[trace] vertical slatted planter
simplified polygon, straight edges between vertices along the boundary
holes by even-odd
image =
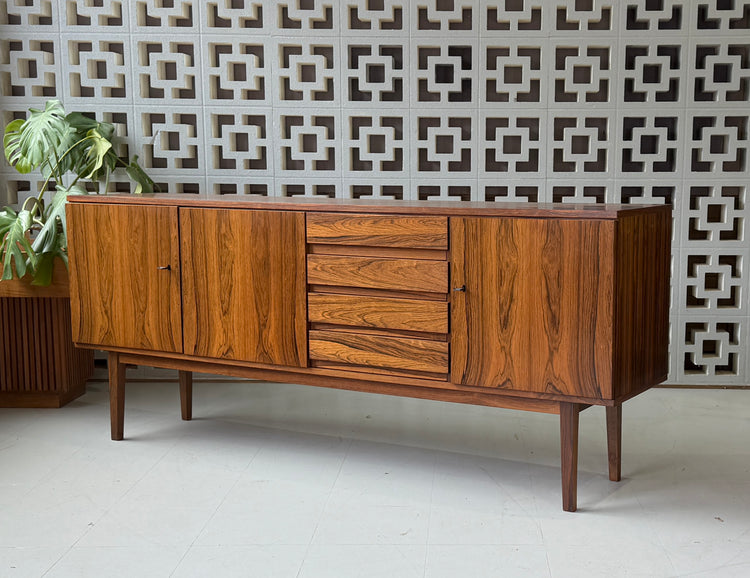
[[[67,270],[61,262],[56,266],[53,282],[49,287],[33,287],[25,280],[0,281],[0,407],[61,407],[84,393],[86,381],[90,376],[93,369],[93,351],[74,348],[71,337],[71,325]]]

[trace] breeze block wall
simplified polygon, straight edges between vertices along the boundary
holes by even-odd
[[[70,110],[88,111],[114,123],[126,141],[121,154],[137,154],[164,191],[238,198],[250,195],[470,201],[672,203],[674,211],[671,383],[741,385],[750,383],[750,301],[748,220],[750,83],[750,1],[731,0],[0,0],[0,107],[4,124],[55,96]],[[0,169],[0,201],[21,202],[41,184],[40,178],[21,178],[5,164]],[[127,182],[113,182],[111,191],[129,191]]]

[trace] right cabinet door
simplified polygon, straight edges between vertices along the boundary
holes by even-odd
[[[614,221],[478,217],[480,218],[451,218],[451,283],[453,287],[451,303],[451,376],[452,383],[544,394],[558,394],[589,398],[611,397],[612,368],[614,239]]]

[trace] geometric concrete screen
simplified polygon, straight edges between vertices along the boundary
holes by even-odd
[[[4,124],[51,97],[59,98],[68,109],[92,112],[113,123],[128,142],[121,155],[137,154],[164,191],[238,198],[250,195],[506,202],[672,203],[674,210],[673,277],[670,383],[744,386],[750,383],[750,197],[750,1],[732,0],[199,0],[0,0],[0,108]],[[4,163],[0,169],[0,202],[21,202],[42,183],[40,177],[20,177]],[[111,191],[129,191],[128,182],[112,182]]]

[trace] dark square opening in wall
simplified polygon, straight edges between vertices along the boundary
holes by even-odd
[[[436,152],[439,154],[452,154],[454,150],[454,141],[453,136],[449,135],[438,135],[436,138]]]
[[[435,65],[435,82],[438,83],[452,84],[454,81],[454,67],[451,65],[441,64]]]

